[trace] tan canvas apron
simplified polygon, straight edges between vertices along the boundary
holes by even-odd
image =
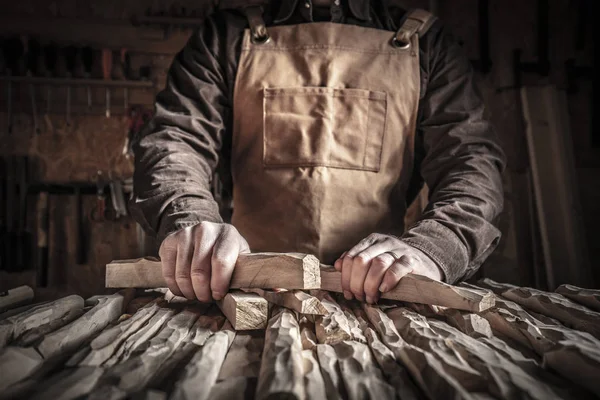
[[[248,12],[251,29],[245,31],[234,91],[234,125],[232,149],[232,172],[234,187],[234,210],[232,222],[247,240],[252,251],[294,251],[315,254],[324,262],[329,263],[372,232],[401,234],[406,207],[405,194],[412,172],[414,136],[420,83],[418,31],[431,23],[429,14],[419,10],[414,11],[397,33],[336,23],[313,23],[265,28],[258,8],[250,8]]]

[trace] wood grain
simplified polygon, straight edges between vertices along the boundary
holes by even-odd
[[[239,255],[230,285],[231,288],[258,288],[315,289],[320,287],[319,262],[314,256],[295,253],[280,254],[276,253],[255,253]],[[126,287],[151,288],[167,286],[162,275],[162,271],[160,261],[141,258],[143,259],[114,261],[107,265],[105,283],[107,287],[119,288]]]
[[[234,291],[227,294],[222,300],[217,302],[221,310],[232,325],[235,330],[249,330],[262,329],[266,328],[268,317],[268,301],[254,293],[249,293],[238,291]]]
[[[257,294],[265,299],[269,302],[298,312],[302,314],[317,315],[323,315],[327,313],[326,309],[317,298],[301,290],[286,290],[274,291],[255,288],[253,289],[244,289],[244,291],[249,291]]]
[[[494,295],[488,291],[481,289],[473,289],[450,285],[445,283],[432,280],[426,277],[412,274],[407,274],[399,283],[395,288],[388,292],[382,294],[381,298],[401,301],[426,304],[435,305],[462,310],[477,312],[490,308],[494,305]],[[321,289],[340,293],[342,292],[341,281],[341,273],[337,271],[332,267],[322,265],[321,270]]]

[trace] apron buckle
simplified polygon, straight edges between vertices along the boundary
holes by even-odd
[[[410,46],[410,42],[407,42],[400,39],[396,36],[394,36],[392,40],[392,45],[397,48],[403,50],[405,50],[409,48]]]

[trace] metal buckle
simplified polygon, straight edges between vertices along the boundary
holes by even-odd
[[[266,34],[264,35],[252,35],[251,38],[251,42],[255,44],[259,44],[260,45],[265,44],[270,41],[270,35]]]
[[[410,48],[410,42],[405,42],[397,38],[397,36],[394,36],[392,40],[392,45],[397,48],[403,50]]]

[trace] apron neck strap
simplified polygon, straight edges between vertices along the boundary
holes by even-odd
[[[414,33],[422,37],[433,24],[437,18],[429,12],[421,9],[414,9],[407,12],[400,27],[392,40],[392,44],[396,47],[407,49],[410,47],[410,40]]]
[[[251,32],[251,39],[253,43],[262,44],[267,42],[270,37],[266,28],[265,22],[263,18],[263,10],[261,6],[250,6],[245,8],[246,16],[248,20]]]

